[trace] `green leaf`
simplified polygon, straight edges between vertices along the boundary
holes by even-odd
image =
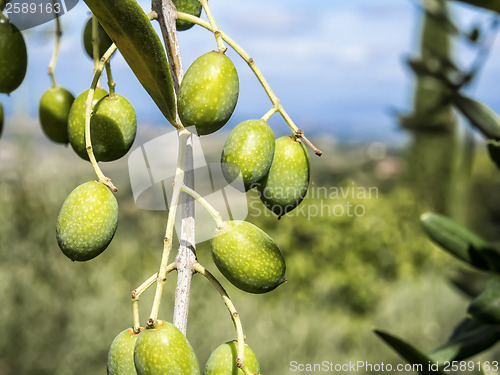
[[[455,361],[461,361],[471,357],[491,347],[500,340],[500,327],[482,324],[473,320],[465,318],[455,328],[452,334],[447,342],[433,350],[427,354],[434,362]]]
[[[489,140],[487,144],[488,151],[491,159],[496,164],[499,169],[500,167],[500,142],[498,141],[493,140]]]
[[[149,94],[165,117],[173,124],[175,124],[176,113],[174,92],[172,79],[169,66],[163,46],[149,19],[142,9],[135,0],[84,0],[117,47],[140,82]]]
[[[431,358],[421,352],[410,344],[406,342],[401,339],[390,334],[379,330],[373,331],[383,340],[396,351],[399,355],[410,363],[416,365],[421,365],[421,371],[418,372],[425,375],[430,374],[434,375],[437,374],[444,374],[441,370],[433,371],[429,367],[431,363],[434,363]]]
[[[495,11],[499,13],[500,13],[500,2],[497,0],[459,0],[459,1],[470,4],[471,5],[485,9]]]
[[[500,117],[488,106],[476,100],[463,95],[458,94],[452,97],[453,103],[462,114],[468,119],[471,124],[482,132],[486,138],[498,140],[500,139]]]
[[[458,270],[454,274],[450,279],[451,284],[458,289],[470,299],[472,299],[476,297],[484,291],[484,290],[491,281],[491,273],[485,273],[475,269],[467,269],[463,268]]]
[[[470,303],[468,310],[468,315],[473,319],[481,323],[488,324],[500,325],[500,282],[496,282],[491,285]]]
[[[500,271],[500,253],[491,244],[474,233],[456,223],[448,217],[438,214],[429,212],[422,215],[420,219],[423,226],[430,238],[448,252],[459,259],[479,269],[484,270],[498,272]]]

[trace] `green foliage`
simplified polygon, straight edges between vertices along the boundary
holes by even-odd
[[[73,95],[69,91],[64,88],[58,86],[47,89],[41,97],[39,105],[39,119],[43,130],[47,137],[55,142],[67,144],[69,142],[68,135],[68,118],[71,106],[75,99]]]
[[[483,270],[500,271],[500,252],[491,244],[474,233],[459,225],[451,219],[438,214],[428,212],[421,216],[421,222],[430,238],[452,255],[473,266]]]
[[[7,22],[0,22],[0,93],[10,93],[19,87],[23,81],[26,73],[28,56],[24,39],[22,34],[15,25]]]
[[[231,116],[236,106],[239,93],[239,81],[236,69],[229,57],[219,52],[211,51],[197,58],[188,69],[181,83],[178,100],[178,108],[180,119],[185,127],[195,126],[198,135],[205,135],[213,133],[225,125]]]
[[[258,182],[267,174],[272,163],[275,149],[275,140],[274,135],[270,127],[263,120],[248,120],[239,124],[232,130],[223,147],[221,158],[222,170],[225,178],[230,183],[234,180],[241,174],[246,190],[250,189],[252,185]]]
[[[472,357],[490,348],[500,340],[500,328],[491,325],[483,324],[465,318],[457,325],[447,342],[432,350],[428,354],[432,361],[442,363],[445,361],[462,361]]]
[[[499,169],[500,167],[500,141],[490,140],[487,143],[487,147],[491,160],[496,164]]]
[[[438,374],[439,375],[444,375],[444,372],[440,371],[430,370],[428,366],[431,362],[430,358],[428,357],[410,344],[399,338],[388,333],[379,330],[375,330],[375,333],[389,345],[399,354],[410,363],[412,364],[421,366],[422,370],[418,372],[424,375]]]
[[[274,289],[285,281],[285,261],[280,249],[268,234],[247,221],[236,221],[224,222],[223,229],[215,231],[215,236],[211,241],[212,257],[219,270],[234,285],[243,290],[250,293],[265,293]]]
[[[481,294],[474,299],[469,306],[468,311],[468,316],[477,321],[484,324],[489,324],[500,325],[500,282],[497,281],[484,290]]]
[[[359,186],[349,179],[336,186],[311,186],[308,195],[299,207],[278,221],[260,202],[255,195],[250,202],[250,220],[272,235],[277,244],[282,248],[287,264],[288,274],[286,287],[294,290],[297,298],[306,300],[310,298],[330,304],[335,309],[348,311],[352,314],[361,316],[373,311],[390,284],[396,280],[415,276],[420,269],[431,267],[438,256],[433,254],[425,238],[419,233],[417,216],[418,208],[414,200],[414,196],[407,188],[401,187],[394,190],[389,195],[381,194],[378,188]],[[310,270],[315,270],[316,277],[310,277]]]
[[[500,117],[488,106],[481,102],[463,95],[456,95],[452,97],[454,104],[470,122],[471,124],[482,132],[486,138],[498,140],[500,137]]]
[[[175,125],[175,98],[170,70],[163,46],[149,19],[137,2],[133,0],[117,0],[113,1],[85,0],[85,2],[99,21],[108,35],[109,35],[136,76],[168,121]]]

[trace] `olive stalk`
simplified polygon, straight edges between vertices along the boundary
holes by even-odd
[[[215,30],[210,23],[192,15],[182,12],[177,12],[177,18],[180,20],[188,21],[199,25],[212,32],[219,31],[221,38],[229,44],[247,63],[256,76],[266,92],[273,105],[270,111],[267,112],[264,118],[269,119],[274,113],[279,112],[292,131],[295,137],[304,138],[306,142],[314,151],[318,156],[322,156],[322,151],[317,148],[308,140],[304,136],[303,131],[299,129],[283,107],[278,97],[274,93],[269,84],[258,67],[255,62],[244,49],[225,33],[219,30]]]
[[[51,79],[53,87],[57,87],[57,85],[54,72],[56,65],[58,57],[60,44],[60,41],[62,34],[61,26],[59,18],[59,14],[55,11],[56,29],[56,38],[55,45],[51,59],[49,63],[48,69],[48,73]],[[55,0],[52,0],[52,3],[55,8]]]
[[[115,44],[112,44],[103,56],[96,69],[87,97],[85,111],[85,140],[88,156],[94,170],[98,178],[99,182],[103,183],[116,192],[117,188],[113,184],[110,178],[106,177],[103,173],[98,164],[93,151],[91,140],[90,126],[91,118],[93,112],[92,105],[95,91],[106,63],[111,57],[117,48]]]
[[[201,274],[214,286],[221,296],[225,304],[228,309],[232,319],[236,331],[238,344],[237,349],[238,357],[236,361],[237,366],[247,375],[251,375],[252,374],[247,367],[244,362],[245,358],[244,349],[245,342],[245,338],[240,318],[238,313],[236,309],[229,296],[224,288],[220,283],[215,276],[214,276],[204,267],[200,264],[196,263],[193,267],[196,272]]]
[[[267,122],[271,116],[278,112],[279,108],[277,106],[273,105],[269,111],[261,117],[261,120],[265,122]]]
[[[210,214],[216,223],[217,229],[221,229],[223,227],[223,223],[222,218],[219,212],[198,193],[193,189],[185,185],[183,185],[181,189],[181,191],[190,195],[191,196],[203,206]]]
[[[99,34],[99,23],[97,18],[93,14],[92,17],[92,48],[94,64],[94,74],[98,68],[100,56],[99,51],[99,45],[100,41]]]
[[[169,212],[164,239],[164,247],[159,271],[156,279],[157,283],[157,286],[152,309],[148,323],[148,326],[155,326],[157,322],[159,309],[164,285],[166,280],[165,276],[167,272],[169,255],[172,248],[172,241],[176,215],[181,193],[181,189],[184,183],[184,172],[186,157],[187,142],[191,135],[189,131],[185,129],[178,131],[179,145],[176,172],[173,184],[173,189]]]
[[[108,87],[109,91],[109,96],[112,97],[115,95],[115,88],[116,84],[113,78],[111,68],[110,61],[108,60],[105,65],[107,80]]]
[[[156,281],[159,272],[157,272],[151,276],[137,288],[133,290],[131,294],[132,298],[133,315],[134,327],[134,333],[139,333],[140,327],[139,307],[138,306],[139,299],[142,293],[146,290]]]
[[[227,47],[225,47],[223,39],[221,35],[221,33],[216,23],[209,6],[208,4],[208,0],[199,0],[199,2],[202,6],[204,9],[215,37],[218,47],[219,52],[223,54],[227,51]]]

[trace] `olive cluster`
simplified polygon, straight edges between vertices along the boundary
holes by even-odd
[[[230,184],[239,179],[243,182],[244,192],[257,188],[263,204],[280,218],[300,204],[307,192],[310,176],[309,154],[297,134],[276,139],[269,125],[263,119],[251,119],[238,124],[230,134],[221,151],[221,164],[224,177]],[[97,85],[75,97],[66,89],[57,85],[53,77],[53,86],[42,94],[39,106],[39,118],[42,129],[48,138],[57,143],[70,144],[74,152],[83,159],[94,163],[118,160],[128,152],[136,136],[137,120],[133,106],[122,96],[114,92],[114,84],[109,84],[109,92]],[[271,291],[285,282],[286,265],[282,252],[273,239],[258,227],[246,221],[231,220],[217,223],[211,243],[212,260],[227,280],[240,289],[250,293],[263,293]],[[175,109],[183,126],[195,130],[198,136],[209,135],[221,129],[230,119],[237,104],[239,93],[239,80],[237,70],[229,57],[221,49],[204,54],[194,61],[187,71],[179,87]],[[185,336],[172,324],[158,319],[144,328],[137,327],[125,329],[112,342],[108,357],[108,375],[196,374],[200,373],[197,357]],[[88,261],[102,253],[113,239],[118,223],[118,204],[109,184],[101,180],[83,183],[72,191],[64,202],[57,218],[56,237],[60,249],[71,261]],[[21,84],[26,73],[27,54],[23,36],[15,26],[3,20],[0,24],[0,92],[10,93]],[[204,374],[213,375],[243,373],[237,351],[237,342],[231,341],[221,345],[214,350],[206,364]],[[99,61],[114,43],[104,29],[89,19],[83,29],[83,45],[86,52],[94,61]],[[199,0],[172,0],[178,10],[199,17],[202,9]],[[259,365],[253,350],[244,345],[245,372],[260,373]],[[177,30],[186,30],[194,25],[190,22],[177,20]],[[3,125],[3,109],[0,103],[0,133]],[[87,102],[91,97],[92,101],[87,108]]]

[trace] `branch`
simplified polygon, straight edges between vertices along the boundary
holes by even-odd
[[[178,276],[175,295],[173,324],[186,336],[191,283],[191,279],[193,274],[192,265],[196,262],[195,241],[194,200],[188,195],[182,192],[181,196],[182,214],[180,244],[175,263],[177,268]],[[176,24],[177,11],[171,0],[152,0],[152,10],[156,13],[162,32],[166,48],[171,71],[173,73],[174,91],[177,97],[180,84],[183,77],[183,70],[179,44],[177,39]],[[192,135],[190,135],[187,140],[184,157],[185,158],[184,171],[184,179],[182,185],[194,188],[193,154],[192,143]],[[182,128],[182,125],[177,112],[176,119],[177,124]]]

